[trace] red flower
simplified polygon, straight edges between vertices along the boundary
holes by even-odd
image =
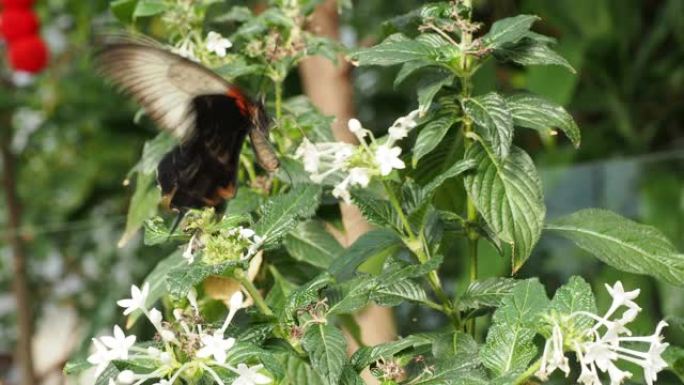
[[[0,14],[0,34],[10,43],[18,39],[36,34],[39,27],[39,22],[35,14],[31,10],[19,9],[8,9],[1,13]]]
[[[34,2],[33,0],[0,0],[0,5],[7,9],[27,9],[32,7]]]
[[[45,68],[48,60],[48,51],[46,46],[42,39],[39,36],[35,35],[33,36],[25,37],[10,44],[9,49],[9,60],[11,65],[15,70],[28,72],[31,73],[36,73]]]

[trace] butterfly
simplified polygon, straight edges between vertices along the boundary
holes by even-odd
[[[110,37],[96,55],[96,64],[101,74],[134,98],[157,125],[177,138],[179,143],[161,159],[157,169],[157,181],[162,193],[163,200],[170,208],[183,213],[192,208],[214,207],[219,213],[225,210],[226,201],[236,196],[240,153],[245,140],[248,135],[256,158],[260,166],[271,173],[279,168],[279,160],[268,138],[271,121],[265,110],[263,102],[253,100],[241,89],[204,66],[174,53],[157,43],[132,37],[116,38]]]

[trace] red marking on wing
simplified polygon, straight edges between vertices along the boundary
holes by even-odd
[[[230,87],[227,93],[229,97],[234,99],[239,110],[244,116],[248,116],[250,113],[249,105],[250,103],[242,92],[236,87]]]

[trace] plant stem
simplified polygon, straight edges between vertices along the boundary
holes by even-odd
[[[11,248],[13,256],[13,268],[14,272],[12,282],[13,290],[17,305],[18,340],[16,353],[22,379],[20,384],[29,385],[37,383],[34,367],[31,343],[32,331],[32,303],[26,267],[26,261],[25,246],[19,232],[22,214],[21,204],[17,192],[17,182],[15,172],[16,161],[9,144],[10,120],[9,113],[0,115],[0,132],[6,132],[0,139],[0,150],[2,158],[3,174],[3,185],[6,204],[7,219],[11,229],[8,233],[7,241]]]
[[[404,232],[409,242],[409,248],[416,256],[419,263],[424,264],[430,260],[430,254],[425,251],[429,249],[423,236],[418,239],[414,233],[399,201],[388,182],[383,180],[383,185],[389,198],[390,202],[399,216],[404,228]],[[437,298],[442,302],[441,311],[453,319],[455,324],[460,325],[460,319],[454,313],[453,306],[448,296],[444,291],[437,271],[433,270],[427,276],[429,282]]]
[[[383,180],[383,185],[386,192],[389,198],[390,202],[399,216],[403,226],[405,235],[409,237],[413,247],[416,240],[411,227],[410,223],[404,214],[403,209],[400,203],[393,190],[387,181]],[[427,260],[419,260],[421,263],[425,263]]]
[[[478,250],[479,234],[475,228],[478,221],[478,213],[473,199],[468,195],[466,199],[466,225],[467,247],[467,253],[469,261],[469,281],[472,282],[478,279]],[[464,53],[461,62],[462,81],[461,100],[471,97],[472,89],[471,75],[472,65],[472,57],[466,53],[472,43],[472,32],[464,32],[462,36],[461,48]],[[473,139],[469,138],[467,134],[473,132],[473,122],[468,116],[464,115],[463,118],[464,143],[466,153],[473,143]],[[466,329],[474,336],[475,334],[475,319],[473,318],[467,322]],[[472,8],[472,0],[464,0],[463,4],[469,8]],[[469,22],[472,15],[472,11],[469,11],[467,17]]]
[[[241,284],[253,299],[255,304],[260,311],[265,315],[269,317],[273,317],[275,315],[273,313],[266,303],[264,299],[258,290],[241,269],[236,269],[234,273],[235,278],[238,279]]]
[[[282,80],[277,80],[273,83],[275,83],[275,108],[276,120],[278,124],[279,124],[282,117],[282,99],[283,95]]]
[[[517,385],[525,383],[525,381],[534,375],[539,369],[541,365],[541,358],[531,365],[526,371],[516,378],[512,384],[513,385]]]

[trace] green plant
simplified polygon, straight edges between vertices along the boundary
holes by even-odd
[[[650,384],[665,367],[662,321],[652,336],[632,337],[626,327],[642,309],[634,302],[640,290],[625,291],[620,281],[607,287],[613,302],[601,317],[590,285],[575,276],[550,299],[539,279],[479,278],[481,242],[487,242],[510,261],[512,276],[524,265],[544,230],[567,237],[605,263],[623,271],[649,275],[669,284],[684,285],[684,258],[659,231],[602,210],[587,209],[547,224],[540,180],[531,157],[513,143],[516,129],[533,129],[550,136],[561,130],[576,147],[580,145],[580,130],[563,107],[530,93],[475,95],[472,78],[485,62],[495,60],[524,65],[553,65],[574,71],[567,61],[552,50],[553,40],[530,30],[537,16],[521,15],[497,21],[483,34],[481,25],[472,21],[472,3],[467,0],[428,4],[391,22],[397,32],[377,45],[349,53],[350,60],[358,65],[401,66],[396,83],[410,76],[420,77],[417,109],[400,118],[379,138],[354,118],[347,125],[361,144],[357,146],[332,141],[329,118],[320,115],[301,97],[283,100],[283,83],[289,71],[303,56],[325,52],[333,60],[340,48],[303,30],[303,23],[317,1],[274,1],[260,15],[240,6],[212,13],[218,2],[124,0],[113,3],[113,11],[128,24],[134,18],[150,18],[170,22],[165,33],[175,51],[206,63],[231,80],[255,86],[263,73],[273,82],[274,139],[285,170],[273,176],[260,174],[248,149],[242,158],[244,185],[218,221],[211,210],[193,211],[178,231],[171,234],[164,220],[155,216],[160,198],[154,184],[153,168],[174,141],[163,134],[148,144],[134,172],[136,185],[123,242],[144,225],[146,244],[183,243],[183,248],[160,262],[141,287],[133,286],[130,299],[119,301],[132,326],[143,314],[153,327],[158,338],[142,343],[115,326],[114,336],[94,340],[96,351],[87,361],[98,367],[98,383],[362,384],[359,372],[368,368],[385,384],[523,384],[535,377],[543,381],[557,371],[572,372],[566,354],[573,351],[580,366],[578,383],[599,384],[601,371],[615,384],[642,373],[616,366],[624,361],[642,367],[644,380]],[[443,314],[448,321],[445,328],[358,350],[349,359],[343,329],[358,339],[357,327],[349,315],[372,303],[394,307],[408,301]],[[355,204],[376,227],[345,250],[326,230],[321,221],[334,219],[334,197]],[[469,269],[467,289],[461,295],[448,292],[437,273],[446,259],[466,259]],[[216,49],[206,25],[228,34],[232,49]],[[446,254],[445,240],[455,238],[466,243],[466,256]],[[492,314],[485,340],[477,340],[476,321]],[[83,369],[87,364],[76,360],[64,369],[69,373]],[[445,189],[453,192],[447,205],[434,197]],[[537,335],[545,341],[542,353],[534,343]],[[153,306],[161,300],[163,312]]]

